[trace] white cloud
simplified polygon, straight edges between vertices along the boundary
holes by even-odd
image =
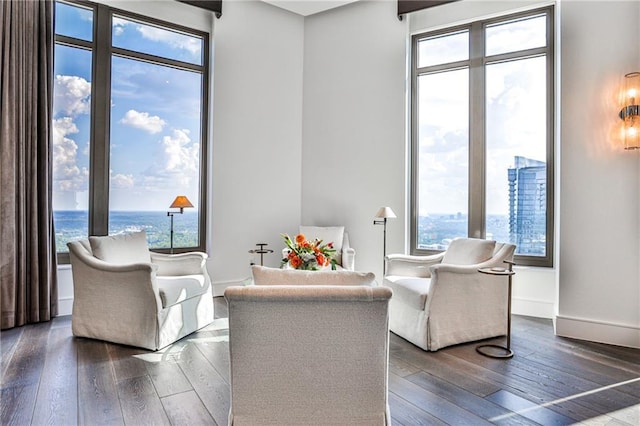
[[[146,189],[150,191],[169,186],[176,187],[188,187],[195,184],[194,192],[197,192],[197,187],[199,180],[199,154],[200,148],[199,143],[193,143],[189,136],[189,130],[185,129],[174,129],[172,135],[167,135],[162,138],[160,142],[160,150],[157,163],[146,171],[144,179],[144,185]]]
[[[78,167],[77,162],[77,155],[78,147],[74,140],[67,137],[68,135],[78,133],[78,129],[71,117],[63,117],[53,121],[53,177],[55,189],[59,191],[78,191],[87,189],[88,169]]]
[[[134,179],[133,175],[129,174],[117,174],[111,176],[111,184],[112,188],[116,188],[119,189],[123,188],[128,189],[134,187]]]
[[[200,40],[196,38],[159,28],[150,26],[143,26],[139,25],[136,28],[143,37],[149,40],[165,43],[174,48],[188,51],[195,57],[199,56],[201,52],[201,48],[202,44]]]
[[[112,26],[112,31],[115,36],[121,36],[127,29],[127,27],[133,27],[144,38],[151,41],[164,43],[173,48],[187,51],[195,58],[201,57],[202,41],[198,38],[172,31],[148,25],[142,25],[135,22],[120,18],[114,16]]]
[[[157,116],[151,116],[146,112],[139,112],[135,110],[129,110],[119,122],[148,132],[152,134],[161,132],[166,123],[164,120]]]
[[[88,114],[90,110],[91,83],[82,78],[77,76],[58,75],[55,77],[54,100],[54,114],[57,112],[63,112],[68,115],[72,116],[76,116],[80,114]]]
[[[173,129],[173,136],[164,136],[162,140],[164,155],[164,171],[171,174],[178,175],[182,184],[188,184],[191,179],[198,174],[199,162],[199,143],[190,143],[189,130],[185,129]]]

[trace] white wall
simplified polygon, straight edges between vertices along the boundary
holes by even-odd
[[[640,57],[637,43],[625,41],[638,36],[639,2],[604,2],[562,1],[561,6],[562,57],[561,174],[561,211],[559,290],[559,304],[556,331],[561,335],[622,345],[640,347],[640,278],[637,262],[640,254],[638,152],[620,150],[619,123],[617,113],[621,107],[618,100],[625,73],[640,70]]]
[[[240,281],[250,275],[248,250],[256,248],[255,243],[267,243],[276,253],[265,256],[265,266],[279,266],[283,244],[279,233],[294,232],[300,222],[301,202],[301,164],[303,51],[304,21],[301,17],[260,1],[224,2],[223,17],[215,22],[214,45],[214,88],[213,159],[209,222],[212,226],[209,269],[214,283],[220,286]]]
[[[381,282],[383,229],[373,225],[373,217],[380,206],[391,206],[399,219],[389,219],[387,230],[387,252],[404,252],[405,182],[405,124],[406,26],[396,18],[396,2],[374,2],[362,1],[305,18],[303,145],[302,150],[302,222],[306,225],[344,225],[349,233],[350,243],[356,250],[356,269],[375,272]]]

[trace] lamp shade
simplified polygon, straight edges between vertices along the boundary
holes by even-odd
[[[397,217],[393,211],[390,207],[381,207],[377,212],[375,216],[375,218],[395,218]]]
[[[194,207],[187,197],[183,195],[178,195],[170,206],[170,208],[190,208]]]
[[[624,147],[629,150],[640,149],[640,72],[633,72],[625,75],[624,106],[619,115],[624,122]]]

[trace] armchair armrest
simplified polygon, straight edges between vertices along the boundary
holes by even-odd
[[[355,249],[349,247],[342,250],[342,267],[347,270],[354,271],[355,269]]]
[[[286,247],[282,249],[282,260],[287,258],[289,254],[292,251],[288,248]]]
[[[131,324],[135,324],[138,330],[153,330],[157,328],[157,314],[161,311],[162,307],[156,280],[157,266],[151,263],[135,263],[122,265],[110,264],[82,252],[75,246],[69,245],[72,269],[74,293],[72,327],[74,335],[99,338],[133,344],[137,342],[122,340],[123,336],[129,336]],[[119,322],[118,318],[126,318],[125,322]]]
[[[386,275],[398,275],[415,277],[428,278],[431,276],[431,272],[429,268],[433,265],[439,264],[444,256],[444,253],[438,253],[438,254],[426,256],[419,256],[399,254],[390,254],[385,257],[386,269]]]
[[[176,254],[167,254],[150,252],[152,264],[153,263],[158,266],[157,273],[158,276],[170,276],[189,275],[202,274],[206,272],[206,260],[209,256],[205,253],[201,252],[191,252]]]

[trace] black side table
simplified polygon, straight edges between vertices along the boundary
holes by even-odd
[[[476,351],[481,354],[488,357],[505,359],[512,358],[514,354],[510,347],[511,319],[511,309],[512,287],[512,277],[515,273],[512,268],[515,263],[511,261],[504,261],[504,263],[508,264],[508,268],[481,268],[477,270],[483,274],[506,276],[508,277],[508,299],[507,322],[507,340],[506,347],[494,344],[488,344],[477,346]]]
[[[273,253],[273,249],[267,249],[264,247],[268,245],[267,243],[257,243],[256,246],[260,247],[257,249],[249,250],[249,253],[255,254],[260,254],[260,265],[263,266],[263,258],[264,254]]]

